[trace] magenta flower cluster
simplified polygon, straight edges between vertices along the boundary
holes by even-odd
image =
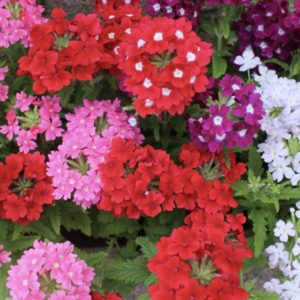
[[[36,24],[41,24],[47,21],[42,15],[44,9],[41,5],[37,5],[35,0],[20,0],[16,1],[6,0],[0,0],[0,47],[7,48],[12,45],[18,42],[21,42],[23,46],[28,47],[30,38],[29,37],[29,33],[32,26]]]
[[[0,133],[5,134],[10,141],[15,137],[20,152],[27,153],[31,150],[36,149],[37,145],[36,141],[39,134],[44,134],[46,141],[52,141],[61,136],[63,131],[62,127],[62,123],[59,116],[61,109],[59,96],[50,97],[48,96],[43,96],[40,98],[33,96],[27,96],[24,92],[16,93],[16,101],[13,106],[13,108],[9,110],[6,116],[7,125],[0,126]]]
[[[237,76],[226,75],[220,82],[221,94],[219,100],[208,100],[208,112],[204,115],[197,119],[191,117],[188,122],[191,138],[197,147],[203,151],[208,150],[212,152],[221,152],[225,147],[229,148],[238,147],[246,148],[253,143],[253,136],[259,131],[259,122],[264,115],[263,105],[259,94],[255,92],[255,85],[251,84],[243,85],[243,80]]]
[[[3,83],[0,82],[0,102],[3,102],[7,100],[8,98],[8,93],[9,89],[8,86]],[[2,81],[6,78],[5,77],[6,72],[8,72],[8,67],[2,67],[4,68],[0,68],[0,81]]]
[[[90,300],[90,286],[94,276],[94,271],[82,260],[74,253],[74,247],[70,242],[60,243],[47,243],[40,241],[35,241],[32,248],[25,251],[23,255],[17,262],[17,264],[12,266],[8,272],[7,286],[10,290],[10,295],[13,300],[50,300],[83,299]]]
[[[99,163],[103,162],[110,148],[112,139],[118,137],[125,139],[131,139],[139,144],[144,140],[137,125],[137,120],[132,116],[128,116],[123,110],[119,100],[109,101],[111,100],[93,101],[84,100],[84,105],[81,107],[76,107],[74,113],[66,114],[67,126],[67,130],[63,136],[63,140],[57,151],[52,151],[49,155],[49,161],[47,164],[47,174],[52,177],[54,189],[55,187],[54,195],[56,199],[63,199],[67,200],[72,199],[77,205],[81,205],[84,208],[89,208],[100,201],[101,197],[101,175],[99,169]]]
[[[299,44],[300,30],[299,14],[295,13],[289,13],[289,1],[283,0],[262,0],[253,5],[241,16],[241,20],[236,23],[236,27],[239,40],[239,51],[243,52],[247,47],[251,46],[256,55],[262,58],[277,58],[287,62],[291,56],[291,51],[296,50]],[[298,35],[298,42],[295,36],[295,34]]]
[[[176,18],[185,17],[192,22],[194,27],[198,25],[200,20],[200,16],[199,16],[201,8],[202,0],[189,1],[185,0],[186,1],[172,0],[147,0],[145,8],[148,14],[152,16],[165,16],[171,18]]]

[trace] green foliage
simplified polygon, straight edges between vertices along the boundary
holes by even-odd
[[[143,294],[139,296],[138,296],[137,300],[151,300],[150,296],[148,295],[150,294]]]
[[[89,212],[83,209],[79,206],[71,202],[62,201],[59,203],[60,207],[62,226],[66,228],[66,230],[70,231],[73,230],[79,230],[83,233],[88,236],[91,236],[91,220],[89,217]]]
[[[219,55],[220,54],[215,53],[212,58],[212,71],[213,77],[218,78],[219,78],[225,74],[226,73],[227,65],[227,61]]]
[[[141,248],[141,250],[145,257],[149,259],[153,257],[157,254],[156,245],[150,241],[148,237],[138,237],[136,240],[136,244],[140,246]]]
[[[112,264],[113,265],[108,266],[105,272],[105,275],[107,278],[126,283],[142,283],[146,280],[148,279],[151,274],[147,267],[146,268],[147,261],[146,259],[142,259],[138,258],[133,260],[117,261]]]
[[[248,153],[248,168],[253,172],[254,176],[258,176],[258,177],[262,175],[264,169],[263,168],[263,163],[260,154],[259,154],[254,146],[251,146]]]
[[[250,296],[249,300],[279,300],[279,296],[273,293],[262,291],[256,290],[258,291],[252,291]]]
[[[264,249],[265,242],[267,237],[267,219],[269,212],[264,211],[260,210],[252,210],[250,214],[249,215],[249,219],[252,220],[253,224],[254,238],[254,251],[255,257],[259,257]]]

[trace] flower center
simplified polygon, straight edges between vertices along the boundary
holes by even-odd
[[[209,285],[212,279],[214,279],[217,275],[217,271],[209,257],[205,255],[200,263],[197,259],[197,261],[192,261],[190,262],[192,275],[200,284],[205,285]]]
[[[14,18],[12,19],[19,19],[21,10],[21,7],[19,3],[17,2],[13,3],[9,2],[6,6],[6,9],[10,12],[12,17]]]
[[[72,169],[77,171],[81,174],[85,176],[90,169],[90,166],[87,161],[86,157],[82,154],[81,154],[75,159],[67,159],[68,166]]]
[[[39,112],[37,106],[33,106],[35,107],[25,112],[23,116],[19,116],[17,117],[21,124],[22,128],[27,129],[29,129],[40,124],[40,117]]]
[[[70,45],[69,44],[71,38],[69,34],[65,34],[62,36],[55,34],[55,40],[54,44],[55,44],[58,50],[63,50],[61,49],[66,48]]]
[[[35,184],[34,180],[30,179],[27,178],[22,175],[17,178],[17,179],[13,181],[11,188],[14,192],[20,196],[23,196],[26,192],[29,189]]]
[[[95,121],[94,125],[96,129],[96,133],[100,135],[103,131],[109,127],[108,119],[107,118],[105,114],[104,116],[100,117],[98,117]]]
[[[47,272],[40,276],[39,275],[40,290],[44,292],[46,297],[44,298],[46,299],[54,293],[54,292],[62,289],[62,287],[53,280],[51,279],[50,274],[51,273]]]
[[[169,64],[176,55],[176,53],[172,53],[168,51],[164,51],[163,53],[159,54],[155,54],[155,56],[151,59],[151,63],[155,65],[160,69],[164,68],[165,66]]]
[[[212,159],[207,163],[206,163],[199,167],[198,168],[199,173],[207,180],[209,181],[213,181],[220,178],[225,177],[220,169],[220,164]]]

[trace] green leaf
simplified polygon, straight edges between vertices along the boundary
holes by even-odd
[[[299,74],[300,72],[300,52],[297,52],[293,54],[293,56],[290,68],[290,75],[293,77]]]
[[[145,283],[146,286],[149,286],[157,282],[157,278],[155,274],[151,273],[151,275],[146,279],[144,283]]]
[[[46,212],[49,219],[51,225],[55,233],[58,235],[60,234],[61,221],[61,217],[60,208],[58,205],[51,205],[53,206],[48,206]]]
[[[40,236],[34,235],[36,236],[26,236],[22,237],[17,240],[9,242],[6,245],[6,250],[13,252],[22,251],[29,248],[33,245],[34,241],[40,239]]]
[[[225,59],[221,57],[217,54],[215,53],[212,58],[212,63],[213,77],[218,78],[225,74],[227,67],[227,63]]]
[[[95,268],[95,269],[100,267],[103,266],[104,262],[106,262],[108,255],[107,253],[102,251],[96,252],[90,252],[90,253],[80,250],[77,248],[76,247],[75,251],[79,257],[85,261],[89,266]]]
[[[261,157],[254,146],[251,146],[249,150],[248,159],[248,166],[253,172],[253,174],[257,177],[261,176],[263,172],[263,165]]]
[[[36,221],[38,222],[33,222],[28,225],[24,230],[24,231],[29,232],[31,232],[39,235],[43,237],[44,238],[48,239],[51,241],[57,241],[58,238],[54,231],[52,231],[51,227],[44,224],[40,221]]]
[[[109,266],[105,272],[105,276],[108,278],[127,283],[141,283],[145,281],[151,274],[147,267],[146,268],[147,260],[143,259],[136,259],[134,260],[118,261]]]
[[[252,291],[250,296],[249,300],[279,300],[279,296],[276,294],[268,292],[262,291]]]
[[[300,197],[300,190],[299,188],[287,187],[285,188],[283,188],[281,192],[278,196],[278,199],[283,200],[294,200],[294,199],[298,200]]]
[[[149,259],[153,257],[157,254],[156,245],[150,241],[148,237],[138,237],[136,240],[136,244],[140,246],[141,248],[141,250],[145,256],[145,257]]]
[[[148,293],[144,293],[146,294],[143,294],[139,296],[138,296],[137,300],[151,300],[151,299]]]
[[[271,58],[271,59],[264,60],[264,62],[265,64],[270,63],[274,63],[278,65],[286,71],[289,70],[290,66],[289,64],[285,63],[280,60],[275,58]]]
[[[194,118],[199,117],[201,113],[201,111],[202,111],[200,106],[198,105],[200,104],[193,104],[188,107],[187,108],[185,112],[190,116]]]
[[[7,265],[0,267],[0,299],[9,299],[7,298],[8,294],[8,289],[6,287],[6,280],[8,273],[7,275],[8,270],[8,266]]]
[[[68,231],[75,230],[79,230],[83,233],[88,236],[91,236],[91,221],[89,217],[88,212],[83,209],[79,206],[69,202],[63,202],[59,205],[61,205],[61,214],[62,224]]]
[[[227,18],[223,18],[219,19],[219,26],[221,27],[220,29],[222,30],[224,38],[227,39],[228,39],[228,38],[230,34],[230,26],[229,19]]]
[[[254,238],[254,251],[255,257],[259,257],[264,249],[265,243],[267,236],[267,219],[266,221],[267,216],[266,212],[265,212],[261,210],[257,210],[253,209],[249,215],[249,219],[252,220],[253,224]]]

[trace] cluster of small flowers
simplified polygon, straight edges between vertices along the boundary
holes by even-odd
[[[171,300],[180,299],[214,300],[225,299],[234,299],[245,300],[249,298],[248,292],[240,287],[239,276],[243,261],[252,255],[251,251],[247,249],[247,244],[243,229],[243,224],[246,219],[242,214],[236,215],[225,215],[221,213],[211,215],[198,208],[185,218],[186,226],[179,227],[173,231],[170,237],[162,237],[157,245],[158,254],[148,262],[148,267],[157,277],[158,283],[149,287],[149,292],[151,299],[156,300],[167,299]]]
[[[147,12],[150,16],[165,16],[169,18],[177,18],[184,17],[191,21],[194,28],[198,25],[200,20],[199,15],[201,8],[202,0],[190,1],[168,0],[146,0],[145,3],[145,8]]]
[[[8,86],[0,82],[0,102],[3,102],[8,99],[8,93],[9,89]],[[4,68],[0,68],[0,81],[3,81],[5,79],[5,75],[8,71],[8,67],[2,67]]]
[[[115,293],[111,293],[107,292],[101,294],[97,292],[91,292],[91,300],[122,300],[122,296],[121,298],[118,294]]]
[[[35,0],[0,0],[0,48],[7,48],[16,43],[21,42],[24,47],[29,47],[29,33],[32,27],[37,24],[41,24],[47,21],[42,15],[44,9],[41,5],[37,5]]]
[[[52,204],[53,200],[53,189],[50,178],[46,176],[46,172],[45,157],[38,152],[33,152],[35,153],[25,154],[21,153],[8,155],[5,159],[5,164],[1,163],[0,166],[0,218],[9,219],[17,223],[25,225],[32,221],[37,221],[43,211],[43,206],[47,204]]]
[[[24,92],[16,93],[16,101],[13,106],[13,108],[9,110],[6,116],[7,125],[0,126],[0,133],[5,134],[10,141],[15,137],[20,152],[27,153],[31,150],[36,149],[37,145],[36,141],[39,135],[44,134],[46,141],[52,141],[61,136],[63,131],[62,127],[62,123],[59,116],[61,109],[60,102],[60,98],[56,96],[53,97],[45,96],[38,98],[34,96],[27,96]]]
[[[118,77],[122,78],[121,72],[116,66],[118,65],[120,58],[120,44],[124,37],[125,36],[131,34],[131,30],[134,24],[135,23],[139,22],[142,16],[142,12],[140,8],[136,5],[130,4],[129,3],[117,5],[115,4],[98,5],[96,8],[96,12],[101,18],[103,22],[102,29],[100,34],[100,38],[104,47],[106,54],[111,57],[110,60],[112,67],[109,71]]]
[[[21,258],[17,262],[17,264],[12,266],[8,272],[7,284],[12,300],[19,300],[38,299],[43,300],[80,299],[91,300],[90,291],[90,286],[94,276],[94,271],[82,260],[74,253],[74,247],[70,242],[60,243],[47,243],[40,241],[35,241],[32,248],[25,251]]]
[[[0,268],[3,266],[1,265],[7,263],[11,261],[10,254],[11,256],[11,253],[3,250],[4,248],[4,246],[0,244]]]
[[[197,119],[193,118],[188,119],[188,123],[191,139],[199,149],[219,153],[225,148],[239,147],[245,148],[253,143],[253,136],[258,133],[260,127],[259,122],[264,115],[263,106],[259,93],[255,92],[256,86],[250,83],[243,85],[243,79],[237,76],[224,75],[226,76],[220,81],[219,85],[221,89],[221,93],[218,100],[209,100],[206,104],[209,108],[205,110],[205,114]]]
[[[253,77],[259,83],[258,91],[261,96],[266,114],[261,121],[261,128],[267,135],[266,140],[258,146],[258,151],[262,153],[262,157],[269,166],[269,171],[273,174],[273,179],[279,182],[286,178],[291,180],[292,185],[297,185],[300,179],[300,135],[299,130],[300,96],[300,83],[293,79],[289,79],[285,77],[278,77],[275,71],[270,70],[263,66],[259,67],[259,73]]]
[[[233,192],[228,182],[232,183],[240,179],[241,175],[246,171],[244,164],[235,162],[235,157],[233,153],[228,153],[229,163],[225,158],[207,153],[199,152],[192,143],[183,145],[179,158],[184,167],[177,166],[165,151],[155,149],[149,145],[143,147],[139,146],[132,141],[124,141],[120,139],[114,139],[110,150],[104,163],[100,164],[99,168],[102,174],[103,185],[102,190],[102,199],[98,204],[99,209],[112,212],[117,217],[125,216],[136,219],[142,215],[153,217],[164,211],[171,211],[176,207],[194,211],[199,206],[209,213],[226,212],[232,207],[236,208],[237,204],[233,197]]]
[[[241,16],[241,20],[238,21],[236,25],[237,32],[239,39],[239,51],[242,51],[250,45],[253,49],[255,54],[262,58],[278,58],[284,61],[289,61],[292,51],[298,48],[299,44],[299,40],[297,40],[294,31],[296,32],[299,27],[299,16],[295,14],[290,15],[289,10],[289,1],[283,0],[263,0],[255,3]]]
[[[273,278],[264,284],[264,288],[268,291],[273,292],[279,295],[281,300],[298,300],[300,297],[300,261],[299,257],[300,251],[300,240],[299,236],[300,228],[300,202],[296,202],[296,210],[294,207],[290,208],[291,214],[291,220],[286,222],[279,220],[276,224],[274,231],[274,235],[279,238],[279,242],[277,242],[266,249],[266,252],[269,257],[269,266],[272,270],[276,268],[282,273],[281,279]]]
[[[56,7],[52,12],[50,20],[45,24],[39,25],[35,25],[30,32],[31,42],[31,46],[28,55],[20,58],[19,65],[18,75],[24,75],[29,74],[30,78],[34,80],[33,89],[37,94],[42,94],[46,92],[54,93],[69,85],[72,80],[78,80],[85,81],[93,79],[93,75],[103,69],[111,66],[108,56],[104,52],[102,43],[98,37],[101,31],[100,20],[96,14],[85,15],[81,13],[77,14],[71,21],[66,18],[66,14],[64,10]]]
[[[205,3],[208,5],[221,5],[223,4],[228,5],[245,6],[249,6],[251,4],[251,0],[205,0]]]
[[[137,121],[134,116],[129,116],[123,111],[119,100],[93,101],[84,100],[84,105],[81,107],[76,107],[74,113],[66,114],[67,125],[67,130],[64,134],[62,143],[59,146],[57,151],[53,151],[48,155],[49,161],[47,164],[47,174],[53,178],[54,196],[57,199],[72,199],[76,204],[80,205],[84,208],[88,208],[97,203],[101,197],[100,193],[102,184],[98,167],[99,163],[104,161],[106,155],[110,148],[111,140],[116,137],[120,137],[126,139],[132,139],[137,143],[141,143],[143,138],[137,125]]]
[[[212,53],[211,44],[202,41],[198,35],[192,31],[192,24],[184,18],[175,20],[164,17],[159,17],[152,19],[148,17],[143,17],[140,22],[133,27],[130,35],[126,35],[120,45],[120,67],[123,71],[124,77],[122,84],[125,90],[131,93],[136,99],[133,104],[138,114],[143,117],[147,115],[160,113],[167,110],[171,115],[182,113],[187,105],[189,105],[196,92],[201,92],[205,91],[208,80],[205,74],[207,70],[206,66],[210,61]]]

